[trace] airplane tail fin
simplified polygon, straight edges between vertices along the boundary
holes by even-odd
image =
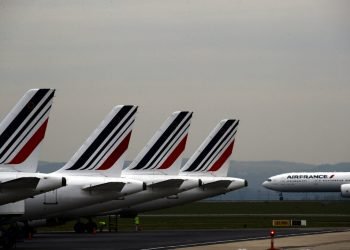
[[[25,94],[3,120],[0,124],[0,166],[7,170],[16,171],[35,172],[38,166],[40,145],[45,135],[47,125],[55,91],[54,89],[31,89],[25,93]]]
[[[233,149],[235,140],[235,136],[238,128],[239,120],[226,119],[219,122],[219,124],[214,128],[210,134],[188,161],[181,170],[182,175],[210,176],[215,176],[222,177],[227,176],[230,162],[230,157],[232,154]]]
[[[115,107],[111,111],[80,148],[73,156],[58,172],[64,172],[65,174],[78,175],[98,175],[119,177],[125,161],[126,152],[128,147],[137,110],[138,107],[133,105],[120,105]]]
[[[138,155],[135,159],[125,170],[128,174],[178,174],[180,167],[182,158],[181,156],[185,150],[188,132],[192,116],[192,112],[184,111],[177,111],[172,114],[163,124]]]

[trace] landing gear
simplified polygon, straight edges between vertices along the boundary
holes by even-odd
[[[282,201],[284,200],[283,195],[283,193],[281,191],[279,194],[279,200]]]
[[[77,222],[74,226],[74,231],[77,233],[85,233],[83,232],[91,233],[95,233],[97,229],[97,224],[91,219],[90,218],[86,224],[85,224],[79,220]]]
[[[5,249],[12,249],[16,246],[16,242],[18,235],[19,237],[19,232],[18,228],[14,226],[10,226],[9,228],[1,230],[1,244],[4,250]]]
[[[79,221],[74,225],[74,231],[77,233],[84,233],[85,231],[85,224]]]
[[[90,218],[88,222],[88,223],[85,224],[86,232],[89,233],[96,233],[97,228],[97,224],[93,221]]]
[[[16,237],[12,236],[14,235],[10,235],[7,233],[2,237],[4,237],[2,243],[3,250],[4,249],[13,249],[15,247],[16,243]]]
[[[24,232],[24,237],[27,239],[32,239],[33,236],[36,232],[35,228],[31,226],[28,225],[28,222],[25,222],[24,225],[23,232],[24,230],[23,234]]]

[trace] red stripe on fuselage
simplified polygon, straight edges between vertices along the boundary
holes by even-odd
[[[105,161],[97,170],[106,170],[112,167],[114,164],[121,156],[127,150],[129,143],[131,135],[131,130],[129,133],[123,140],[120,144]]]
[[[234,144],[234,140],[227,148],[224,152],[219,158],[212,166],[208,171],[215,171],[219,170],[226,161],[230,156],[232,153]]]
[[[184,150],[186,146],[187,137],[187,133],[186,135],[169,156],[163,163],[159,168],[160,169],[166,169],[170,167],[178,158],[180,155]]]
[[[45,135],[46,128],[48,123],[48,119],[46,119],[46,120],[41,126],[35,133],[31,138],[23,147],[19,152],[8,164],[19,164],[25,161],[27,158],[34,150],[39,144],[41,142]]]

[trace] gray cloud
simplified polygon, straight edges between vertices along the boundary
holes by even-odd
[[[263,160],[278,159],[313,163],[349,161],[350,136],[347,131],[350,120],[348,113],[350,88],[348,72],[350,64],[349,19],[344,11],[349,5],[344,1],[223,1],[182,0],[178,1],[156,1],[36,0],[27,1],[14,0],[0,2],[0,62],[1,98],[0,113],[2,117],[27,89],[35,87],[49,87],[58,88],[42,156],[46,160],[67,160],[111,108],[117,104],[130,103],[140,105],[138,118],[135,128],[128,158],[133,158],[163,121],[173,110],[186,109],[195,111],[186,156],[190,156],[219,120],[227,117],[240,118],[241,122],[234,158],[240,160]]]

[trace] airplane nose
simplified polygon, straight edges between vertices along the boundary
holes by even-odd
[[[265,180],[262,184],[262,186],[267,187],[268,187],[268,182],[266,181]]]

